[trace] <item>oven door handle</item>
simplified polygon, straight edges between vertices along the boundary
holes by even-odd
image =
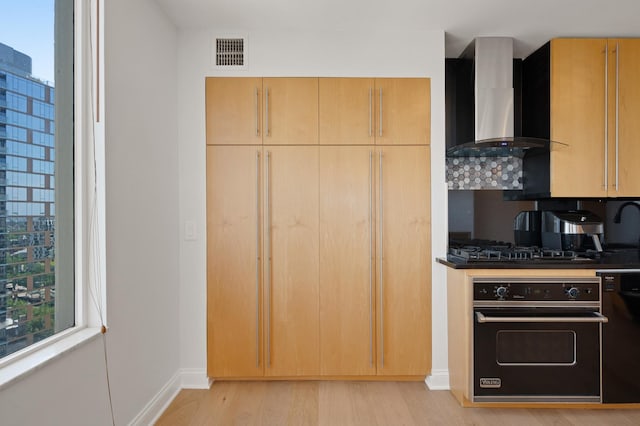
[[[607,323],[609,318],[597,312],[593,312],[594,317],[539,317],[535,316],[513,317],[497,317],[485,316],[482,312],[476,311],[475,313],[478,323],[529,323],[533,322],[540,323],[556,323],[560,322],[579,323]]]

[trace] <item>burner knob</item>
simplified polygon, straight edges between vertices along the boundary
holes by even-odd
[[[507,287],[501,286],[495,290],[495,292],[496,296],[501,299],[502,299],[507,295],[508,291]]]
[[[567,295],[570,299],[575,299],[578,297],[579,293],[579,289],[575,287],[568,288],[570,289],[565,290]]]

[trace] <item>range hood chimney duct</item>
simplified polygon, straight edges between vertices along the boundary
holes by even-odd
[[[485,140],[513,138],[514,134],[514,100],[513,77],[513,39],[504,37],[486,37],[476,39],[474,43],[470,46],[475,60],[475,139],[479,141]],[[469,47],[464,55],[470,55]]]

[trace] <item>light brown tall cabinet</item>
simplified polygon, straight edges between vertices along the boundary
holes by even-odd
[[[320,298],[321,374],[326,375],[376,375],[376,294],[375,255],[376,251],[375,200],[375,170],[373,164],[374,146],[320,146],[320,279],[321,283]]]
[[[429,146],[320,146],[320,301],[321,373],[329,376],[356,375],[423,376],[429,372],[431,345],[430,227]]]
[[[263,325],[266,338],[265,353],[266,362],[265,376],[313,376],[319,373],[319,293],[318,259],[319,253],[318,232],[318,146],[264,146],[266,165],[264,172],[265,193],[264,214],[264,259],[263,266],[265,273],[264,286],[265,319]]]
[[[318,146],[207,146],[208,332],[209,374],[214,377],[290,376],[313,376],[319,373],[318,288]]]
[[[209,78],[207,84],[208,373],[213,377],[364,377],[381,375],[423,378],[430,370],[431,332],[429,142],[429,79],[405,79],[382,90],[382,102],[401,97],[398,86],[423,102],[417,133],[407,140],[407,131],[396,133],[397,144],[383,145],[378,132],[369,138],[368,125],[377,126],[378,109],[372,104],[370,114],[353,120],[346,115],[329,113],[343,108],[355,110],[351,88],[364,95],[364,110],[368,113],[369,91],[373,102],[376,79],[292,79],[294,100],[275,107],[275,93],[282,93],[288,79]],[[287,120],[309,103],[317,121],[282,132],[276,114]],[[256,114],[240,113],[226,104],[230,93],[247,84],[243,92],[258,100],[244,103]],[[215,125],[225,115],[226,132],[244,133],[234,128],[254,124],[251,135],[262,135],[257,139],[217,136]],[[266,84],[270,86],[270,133],[279,130],[280,144],[266,136]],[[391,104],[382,104],[390,119],[399,110]],[[301,86],[311,87],[315,85],[305,96]],[[364,129],[352,129],[362,120]],[[363,140],[353,136],[364,130]],[[413,110],[415,100],[404,105]],[[400,113],[405,120],[412,112]],[[237,124],[228,124],[237,117]]]
[[[378,301],[378,375],[425,375],[429,372],[431,356],[431,289],[430,282],[431,276],[429,158],[429,146],[386,146],[378,148],[377,228],[378,248],[376,261]]]
[[[262,316],[262,241],[262,237],[261,147],[251,146],[207,146],[207,244],[208,250],[207,273],[207,334],[208,372],[211,377],[260,376],[264,371]]]

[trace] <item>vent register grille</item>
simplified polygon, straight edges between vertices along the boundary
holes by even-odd
[[[245,40],[242,38],[216,38],[216,42],[215,63],[217,67],[223,67],[232,66],[236,67],[245,65]]]

